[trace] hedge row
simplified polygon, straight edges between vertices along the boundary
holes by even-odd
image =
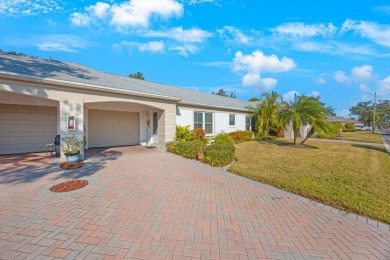
[[[232,137],[233,141],[234,140],[236,144],[237,143],[245,141],[250,141],[252,138],[252,131],[234,131],[236,132],[231,132],[227,134]]]
[[[206,162],[213,166],[224,166],[228,164],[233,160],[235,151],[235,147],[230,143],[214,143],[206,148],[205,153],[205,162]]]

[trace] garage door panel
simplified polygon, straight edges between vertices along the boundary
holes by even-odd
[[[55,107],[32,106],[16,105],[10,105],[0,104],[0,154],[24,153],[31,152],[40,152],[46,150],[46,145],[54,138],[57,133],[57,108]]]
[[[113,111],[97,110],[88,110],[88,131],[89,147],[104,147],[113,146],[134,145],[139,144],[139,114],[132,112]]]

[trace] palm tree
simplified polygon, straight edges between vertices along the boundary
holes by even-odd
[[[310,124],[311,128],[306,139],[302,141],[302,144],[313,134],[317,131],[321,131],[328,132],[329,128],[326,120],[328,113],[327,109],[324,106],[319,100],[319,98],[309,97],[302,95],[304,96],[295,96],[293,102],[285,103],[279,113],[279,117],[283,123],[283,125],[292,124],[294,137],[294,144],[297,145],[297,139],[300,127],[304,124]]]
[[[270,130],[278,130],[271,128],[276,128],[280,125],[278,118],[279,107],[281,99],[281,95],[274,91],[272,91],[271,94],[267,93],[262,94],[262,97],[265,98],[252,112],[252,116],[257,120],[257,134],[260,136],[268,136]]]

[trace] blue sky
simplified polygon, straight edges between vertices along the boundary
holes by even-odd
[[[235,92],[240,99],[248,99],[273,90],[283,95],[287,101],[295,94],[319,95],[326,104],[334,107],[339,115],[348,116],[348,109],[359,101],[372,100],[375,90],[379,99],[390,99],[390,5],[388,1],[362,0],[357,1],[343,0],[298,0],[294,1],[260,0],[235,1],[209,0],[143,0],[117,1],[13,0],[0,0],[0,49],[7,51],[13,50],[40,57],[75,62],[107,72],[124,75],[140,70],[148,80],[207,92],[216,91],[220,88]]]

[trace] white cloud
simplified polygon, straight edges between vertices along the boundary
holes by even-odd
[[[232,26],[225,26],[221,29],[218,29],[217,31],[220,37],[225,41],[231,44],[247,44],[251,41],[251,37],[246,35],[240,30],[239,29]]]
[[[244,74],[242,82],[244,86],[253,86],[268,89],[272,89],[277,84],[277,80],[272,78],[262,78],[260,73],[269,72],[274,73],[288,71],[293,69],[297,66],[292,59],[285,57],[280,59],[275,55],[265,56],[262,51],[256,50],[251,54],[245,55],[240,51],[236,52],[235,57],[233,61],[233,71],[246,73]]]
[[[71,19],[70,17],[72,24],[73,24],[77,26],[83,26],[88,25],[91,19],[87,14],[84,14],[76,12],[72,14],[71,15]]]
[[[35,42],[34,45],[39,49],[43,51],[52,52],[57,52],[55,51],[64,52],[78,52],[78,49],[85,49],[90,45],[85,40],[79,37],[71,35],[61,34],[53,34],[55,35],[34,36],[30,41]]]
[[[355,66],[352,70],[352,76],[355,81],[360,82],[366,82],[370,81],[373,77],[373,69],[371,65],[363,65],[361,66]]]
[[[311,91],[313,92],[308,95],[312,97],[319,98],[320,96],[320,92],[316,91]]]
[[[71,15],[71,20],[73,24],[81,26],[87,24],[91,21],[96,20],[103,19],[108,16],[110,17],[110,24],[121,30],[131,27],[148,27],[152,17],[159,17],[167,19],[173,16],[181,16],[183,12],[183,8],[182,4],[174,0],[150,0],[146,1],[142,0],[130,0],[117,4],[111,4],[99,2],[91,6],[85,7],[85,13],[80,13],[76,12]]]
[[[344,23],[339,33],[342,34],[352,30],[353,31],[360,34],[363,37],[368,38],[378,44],[386,47],[390,47],[390,25],[386,24],[379,24],[374,22],[362,21],[356,21],[348,19]]]
[[[323,72],[320,76],[315,79],[315,81],[319,84],[325,84],[326,82],[325,75]]]
[[[336,33],[337,29],[332,23],[324,24],[325,23],[307,24],[300,22],[289,22],[270,29],[274,34],[285,35],[297,37],[308,37],[321,36],[325,37],[328,36],[332,36]]]
[[[169,50],[174,51],[176,51],[181,55],[185,57],[187,57],[191,54],[195,54],[197,53],[199,48],[195,45],[191,44],[185,44],[183,45],[178,45],[170,47]]]
[[[337,82],[346,84],[350,84],[351,82],[351,78],[348,76],[347,76],[345,72],[341,71],[338,71],[334,72],[334,78]]]
[[[332,55],[344,55],[348,54],[369,55],[376,55],[377,53],[369,47],[364,45],[360,45],[346,44],[335,41],[326,41],[322,42],[312,41],[296,41],[291,44],[292,48],[299,51],[310,52],[317,52],[324,53]]]
[[[125,46],[125,48],[126,46],[131,54],[132,49],[135,48],[142,52],[153,52],[151,53],[164,52],[165,50],[165,43],[161,41],[152,41],[144,43],[137,42],[123,41],[122,42],[115,44],[113,44],[113,47],[119,49]]]
[[[294,100],[295,96],[299,96],[299,93],[297,91],[293,90],[294,91],[290,91],[282,95],[284,101],[289,102],[295,101]]]
[[[386,99],[390,99],[390,74],[389,76],[382,80],[379,80],[378,85],[379,85],[378,92],[378,96],[381,96],[381,98]]]
[[[194,5],[206,3],[212,3],[216,5],[218,5],[217,1],[215,0],[181,0],[181,2],[183,2],[189,5]]]
[[[373,91],[370,87],[369,88],[367,84],[360,84],[360,86],[359,87],[362,95],[362,99],[366,101],[371,100],[373,99],[374,93],[374,89]]]
[[[33,1],[21,0],[0,0],[0,15],[11,16],[17,16],[21,15],[28,16],[32,16],[50,13],[57,12],[62,12],[64,4],[62,0],[37,0]]]
[[[382,12],[388,15],[390,15],[390,5],[386,5],[388,6],[375,6],[373,9],[373,10],[378,12]]]
[[[145,37],[167,38],[177,40],[175,41],[185,42],[200,43],[204,41],[206,39],[213,36],[213,34],[207,31],[202,30],[198,28],[193,28],[186,30],[181,27],[175,27],[167,30],[153,31],[148,31],[142,34]]]

